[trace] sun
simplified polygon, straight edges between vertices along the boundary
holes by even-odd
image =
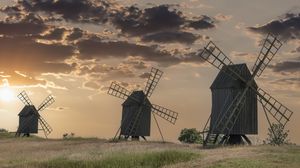
[[[9,102],[13,100],[14,98],[14,93],[8,86],[4,86],[6,87],[0,88],[0,100],[7,102]]]

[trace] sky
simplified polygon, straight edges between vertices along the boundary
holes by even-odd
[[[255,0],[251,1],[241,0],[157,0],[153,1],[133,0],[116,0],[112,1],[88,0],[79,1],[75,0],[21,0],[17,1],[1,0],[0,5],[0,115],[0,128],[16,131],[18,124],[18,114],[24,105],[16,96],[24,89],[37,107],[49,93],[55,97],[55,103],[40,113],[54,129],[49,138],[60,138],[65,133],[73,132],[76,136],[89,137],[110,138],[114,136],[120,125],[122,99],[108,95],[107,91],[111,82],[115,81],[129,90],[143,89],[152,66],[161,69],[164,73],[149,101],[180,113],[177,122],[173,125],[157,117],[165,139],[175,143],[182,128],[194,128],[202,130],[210,114],[211,108],[211,95],[210,86],[219,71],[202,60],[197,54],[209,41],[213,41],[234,63],[246,63],[251,70],[261,48],[261,42],[269,32],[278,35],[283,45],[261,76],[255,79],[258,85],[294,112],[293,116],[287,126],[290,141],[299,144],[300,140],[299,128],[300,90],[300,8],[298,0]],[[268,125],[262,109],[259,104],[258,113],[258,135],[251,135],[252,143],[260,143],[266,138]],[[151,133],[150,140],[160,140],[159,132],[152,117]]]

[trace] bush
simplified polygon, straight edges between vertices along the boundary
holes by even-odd
[[[269,129],[268,127],[268,136],[266,140],[268,144],[274,145],[278,145],[289,144],[289,140],[287,139],[289,130],[284,130],[284,126],[281,124],[275,124],[273,123]]]
[[[63,134],[63,139],[71,139],[75,137],[75,133],[71,133],[73,132],[69,133],[71,134],[67,133]]]
[[[5,128],[0,128],[0,133],[8,133],[8,130],[4,129]]]
[[[202,138],[201,133],[194,128],[185,128],[182,130],[181,131],[180,135],[178,139],[180,142],[187,143],[194,143],[199,144],[203,143],[203,139]]]

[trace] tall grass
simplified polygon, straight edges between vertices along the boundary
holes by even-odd
[[[44,168],[136,168],[140,167],[147,168],[158,168],[163,166],[177,163],[181,162],[185,162],[197,157],[198,154],[192,152],[175,150],[169,150],[165,151],[148,152],[142,153],[114,153],[99,160],[72,160],[62,157],[47,161],[39,162],[32,163],[30,167],[30,165],[27,167]]]

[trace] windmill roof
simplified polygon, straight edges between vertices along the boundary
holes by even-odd
[[[34,105],[26,105],[21,111],[18,115],[24,117],[37,113],[38,115],[38,112]]]
[[[221,71],[220,71],[215,79],[212,84],[210,88],[211,89],[217,89],[236,88],[242,88],[246,85],[240,80],[237,80],[233,78],[225,72],[230,71],[227,69],[223,70],[224,66]],[[239,64],[229,65],[230,68],[239,70],[239,75],[245,79],[247,82],[251,77],[251,73],[248,68],[246,64],[242,63],[244,64]],[[258,86],[254,80],[253,86],[256,87]]]
[[[141,90],[137,91],[133,91],[129,97],[124,101],[122,105],[125,106],[131,105],[135,105],[139,103],[143,103],[142,102],[145,97],[145,95],[143,91]],[[148,98],[146,98],[146,104],[152,105],[151,104]]]

